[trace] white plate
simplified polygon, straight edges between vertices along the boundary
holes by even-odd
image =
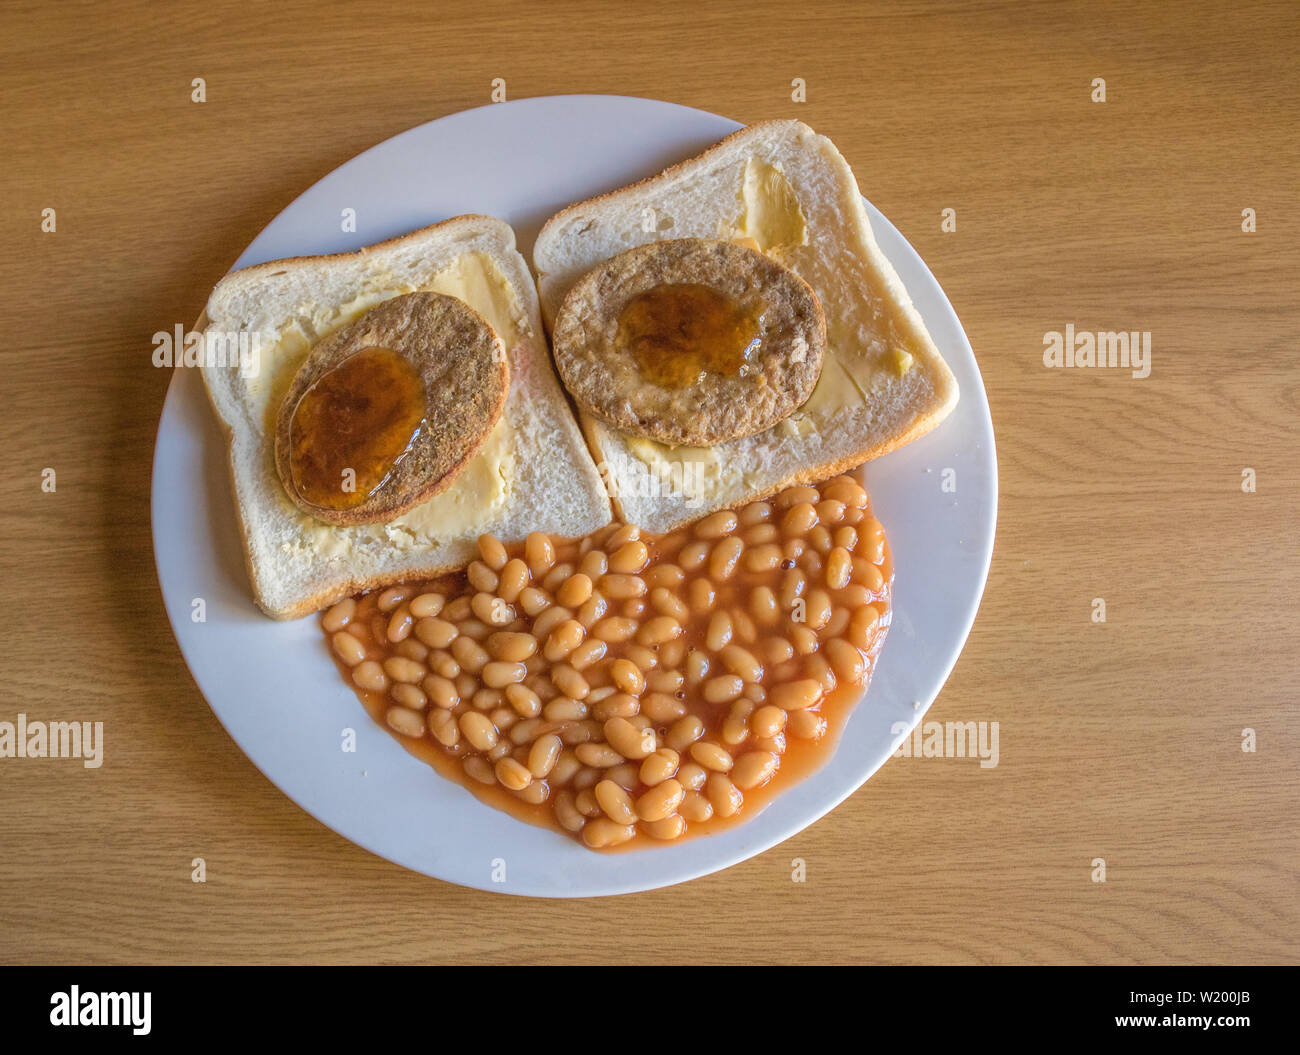
[[[155,450],[152,509],[156,562],[169,617],[190,670],[220,721],[253,762],[296,803],[344,837],[403,866],[458,884],[521,895],[592,896],[652,889],[717,871],[772,847],[823,816],[865,782],[900,742],[890,726],[917,722],[944,683],[968,634],[984,585],[992,551],[997,491],[994,439],[983,386],[969,343],[941,288],[912,248],[880,213],[868,207],[879,244],[900,273],[962,389],[958,407],[931,435],[868,466],[866,476],[875,512],[886,527],[896,568],[893,621],[867,699],[854,710],[831,761],[741,825],[676,844],[611,855],[593,853],[559,834],[520,822],[482,803],[414,758],[368,716],[327,655],[315,617],[286,624],[268,620],[253,606],[238,537],[223,444],[196,371],[177,369],[165,403]],[[352,250],[457,214],[475,212],[497,216],[513,224],[526,257],[541,223],[560,207],[641,178],[692,155],[741,126],[720,116],[658,101],[608,96],[562,96],[497,104],[433,121],[390,139],[338,168],[294,201],[247,247],[237,267],[280,257]],[[344,208],[356,209],[357,233],[340,232]],[[956,470],[956,494],[941,491],[944,468]],[[343,729],[356,730],[356,753],[341,751]],[[196,597],[206,603],[206,622],[192,621]]]

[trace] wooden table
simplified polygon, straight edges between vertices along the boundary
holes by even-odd
[[[1293,962],[1300,958],[1297,492],[1298,159],[1300,16],[1292,5],[912,4],[883,8],[764,2],[655,8],[556,1],[505,16],[484,4],[7,6],[0,78],[9,130],[4,164],[2,557],[8,596],[2,720],[89,718],[106,722],[106,764],[0,759],[0,958],[7,962],[381,961],[1074,962]],[[562,903],[506,898],[440,884],[367,854],[302,812],[255,769],[224,732],[191,681],[162,611],[149,538],[150,461],[168,374],[150,366],[151,333],[195,318],[209,290],[260,228],[304,188],[359,151],[415,124],[487,102],[494,77],[515,97],[588,91],[664,98],[742,119],[797,116],[837,141],[870,198],[916,246],[951,297],[980,360],[997,430],[1002,495],[996,551],[981,614],[931,719],[1000,723],[1000,765],[986,770],[970,759],[898,759],[826,819],[769,853],[686,886],[631,897]],[[1075,329],[1151,331],[1152,372],[1044,368],[1044,334]],[[206,858],[207,883],[191,883],[191,859]],[[206,79],[206,103],[191,102],[193,78]],[[42,209],[56,208],[56,232],[42,233]],[[806,861],[807,882],[791,882],[793,858]],[[57,491],[42,491],[42,469],[56,469]],[[790,99],[795,77],[806,79],[806,103]],[[956,232],[941,231],[942,210],[955,209]]]

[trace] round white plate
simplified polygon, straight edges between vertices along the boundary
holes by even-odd
[[[225,448],[196,371],[176,369],[163,411],[155,450],[152,509],[156,561],[167,611],[188,666],[217,716],[252,761],[295,802],[344,837],[403,866],[458,884],[515,894],[558,897],[604,895],[656,888],[717,871],[766,850],[817,820],[864,784],[902,739],[890,728],[917,723],[952,669],[973,621],[991,559],[997,502],[994,438],[983,386],[969,343],[941,288],[913,249],[879,212],[868,207],[879,244],[900,273],[961,388],[961,402],[931,435],[867,466],[866,477],[875,511],[887,530],[896,569],[893,621],[867,698],[855,710],[830,761],[740,826],[675,844],[610,855],[591,852],[565,836],[520,822],[485,805],[414,758],[368,716],[328,656],[316,618],[276,624],[253,605],[234,514]],[[304,193],[263,230],[236,263],[240,267],[280,257],[349,251],[461,213],[489,213],[513,224],[526,258],[540,225],[560,207],[642,178],[700,151],[741,126],[718,115],[657,101],[610,96],[561,96],[491,105],[430,122],[386,141],[338,168]],[[348,207],[356,212],[356,233],[342,233],[340,216]],[[957,493],[940,490],[945,468],[956,470]],[[356,730],[356,753],[342,751],[343,730]],[[205,601],[206,621],[192,620],[196,598]]]

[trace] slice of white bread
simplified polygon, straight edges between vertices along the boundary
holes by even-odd
[[[934,428],[958,401],[958,387],[896,272],[877,246],[853,172],[831,141],[797,120],[775,120],[747,126],[701,154],[631,186],[567,207],[544,224],[533,251],[547,325],[552,325],[566,292],[587,270],[633,246],[664,239],[693,237],[744,240],[798,273],[816,292],[826,316],[827,356],[814,395],[788,419],[763,432],[708,448],[671,447],[626,435],[604,422],[581,414],[583,428],[622,517],[650,531],[664,532],[713,511],[774,492],[788,484],[825,479],[900,447]]]
[[[211,350],[202,371],[213,406],[228,435],[235,496],[256,603],[273,618],[297,618],[361,590],[459,569],[473,559],[481,532],[514,542],[535,530],[576,537],[610,522],[609,500],[553,368],[541,326],[536,289],[509,224],[487,216],[460,216],[353,253],[272,261],[230,273],[214,289],[206,308],[208,350],[221,345],[220,336],[245,333],[256,340],[255,370],[213,363]],[[315,520],[288,500],[274,466],[274,415],[293,375],[313,344],[383,300],[419,289],[445,293],[461,299],[486,319],[506,347],[511,382],[502,415],[481,449],[446,490],[387,524],[335,526]]]

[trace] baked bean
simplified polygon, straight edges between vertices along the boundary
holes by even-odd
[[[838,683],[833,670],[824,656],[819,654],[809,657],[805,664],[806,673],[821,684],[824,693],[832,692]]]
[[[879,594],[883,587],[883,575],[879,566],[870,562],[864,558],[855,556],[853,560],[853,579],[874,595]]]
[[[625,658],[634,664],[641,671],[648,672],[660,666],[660,652],[635,643],[626,645],[623,650]]]
[[[757,709],[751,717],[750,723],[754,735],[759,738],[770,738],[777,735],[785,728],[787,721],[787,712],[781,708],[774,705],[766,705]]]
[[[690,608],[697,613],[709,612],[714,606],[716,599],[716,589],[708,579],[699,578],[691,581],[687,588],[687,600]]]
[[[738,518],[741,525],[750,526],[767,522],[772,517],[772,508],[770,504],[764,501],[750,503],[742,508],[738,514]]]
[[[664,615],[652,618],[642,625],[636,635],[636,640],[643,646],[652,647],[666,643],[680,637],[683,632],[682,626],[671,616]]]
[[[845,504],[834,499],[824,499],[816,504],[815,509],[820,523],[826,525],[838,524],[842,520],[846,508]]]
[[[644,577],[650,589],[660,588],[674,588],[680,585],[685,577],[682,569],[674,564],[660,564],[645,570]]]
[[[577,620],[569,619],[560,623],[550,633],[543,648],[543,654],[548,661],[557,662],[566,658],[585,638],[586,630]]]
[[[377,607],[379,611],[386,614],[391,612],[410,597],[413,591],[409,587],[401,586],[394,586],[382,591],[377,600]]]
[[[623,717],[614,717],[605,722],[603,733],[608,744],[624,758],[639,760],[645,758],[658,748],[653,728],[642,730]]]
[[[765,751],[751,751],[740,755],[736,760],[731,772],[731,778],[737,787],[743,790],[749,790],[767,783],[775,773],[779,765],[779,759],[776,754]]]
[[[483,668],[481,674],[484,682],[488,687],[501,688],[511,684],[522,682],[528,671],[523,662],[492,661],[487,663]]]
[[[686,604],[668,588],[660,586],[653,589],[650,594],[650,605],[662,614],[672,617],[680,623],[685,623],[689,617],[690,611]]]
[[[774,666],[788,661],[794,656],[794,649],[788,641],[780,638],[770,638],[760,643],[759,650],[761,657],[766,664]]]
[[[619,824],[625,825],[634,823],[637,818],[637,812],[627,791],[612,780],[605,779],[598,782],[593,789],[593,793],[603,812],[612,820]]]
[[[788,487],[776,497],[773,504],[778,510],[785,509],[800,503],[814,503],[820,500],[820,494],[815,487],[803,485]]]
[[[753,654],[739,645],[729,644],[721,649],[719,655],[724,665],[734,674],[739,675],[744,682],[759,683],[763,676],[763,666]]]
[[[847,629],[850,619],[850,612],[848,608],[840,606],[833,606],[831,617],[822,632],[822,636],[827,639],[840,637]]]
[[[491,569],[498,572],[503,569],[509,558],[505,547],[500,540],[489,534],[481,534],[476,541],[481,560]]]
[[[555,562],[555,552],[553,544],[545,533],[535,532],[528,535],[525,541],[525,559],[534,577],[545,574]]]
[[[579,569],[594,581],[605,575],[608,569],[607,555],[601,550],[593,550],[585,553],[579,564]]]
[[[763,523],[748,528],[741,533],[742,540],[747,547],[757,547],[761,545],[778,543],[780,534],[775,524]],[[781,546],[777,545],[776,548],[779,555]]]
[[[678,670],[650,670],[645,676],[646,687],[653,692],[671,694],[676,692],[684,685],[685,681],[683,674]]]
[[[427,592],[418,595],[411,600],[408,606],[410,613],[417,619],[436,616],[443,610],[445,603],[445,598],[442,594],[434,592]]]
[[[752,746],[756,749],[770,752],[779,756],[785,753],[786,747],[786,738],[783,731],[771,737],[755,737],[752,742]],[[799,713],[811,713],[809,712],[795,712]]]
[[[662,664],[667,667],[679,667],[686,655],[686,641],[680,637],[673,640],[657,646],[659,659]]]
[[[526,633],[501,631],[491,634],[486,641],[486,646],[489,653],[495,660],[512,663],[522,663],[532,656],[537,650],[538,645],[536,639],[530,634]]]
[[[429,711],[426,717],[427,726],[431,735],[445,747],[451,748],[456,746],[460,738],[460,732],[457,720],[449,711],[435,708]]]
[[[528,768],[512,757],[506,756],[497,761],[495,767],[495,774],[500,783],[511,790],[518,791],[522,790],[532,783],[533,775]]]
[[[663,841],[669,841],[677,838],[684,834],[687,828],[687,822],[683,817],[677,814],[672,814],[658,820],[641,822],[641,829],[652,838]]]
[[[697,791],[703,787],[710,772],[695,762],[691,761],[682,764],[679,768],[676,778],[686,789]]]
[[[632,718],[640,713],[640,704],[637,698],[629,694],[621,692],[616,692],[609,696],[601,699],[591,705],[591,715],[596,721],[605,722],[612,718]],[[601,690],[596,690],[588,697],[589,701]]]
[[[563,828],[574,833],[581,831],[586,822],[586,818],[575,808],[573,794],[566,790],[561,790],[552,800],[554,809],[557,819]]]
[[[676,812],[684,797],[685,790],[677,780],[668,778],[650,788],[635,801],[635,816],[644,821],[658,821]]]
[[[749,723],[749,718],[755,706],[752,701],[743,698],[735,701],[721,727],[720,733],[722,741],[730,747],[734,747],[744,742],[750,736]]]
[[[615,659],[610,669],[611,676],[618,687],[624,692],[634,696],[640,696],[645,690],[645,679],[640,669],[629,659]]]
[[[417,711],[424,711],[430,701],[422,689],[413,684],[399,682],[391,686],[389,692],[391,697],[402,706]]]
[[[827,725],[825,717],[818,712],[806,710],[797,710],[790,713],[786,728],[790,734],[801,739],[819,739],[825,731]]]
[[[686,544],[678,553],[678,563],[683,570],[687,572],[696,570],[703,566],[709,555],[712,547],[708,541],[700,540]]]
[[[851,526],[845,525],[834,530],[832,534],[832,541],[835,546],[843,548],[851,553],[856,547],[858,540],[857,531]]]
[[[423,715],[416,711],[400,706],[393,706],[388,709],[385,716],[387,724],[396,732],[407,737],[421,737],[426,729]]]
[[[697,823],[709,820],[713,814],[713,808],[708,799],[697,790],[685,791],[682,802],[678,808],[679,814],[688,822]]]
[[[576,745],[575,750],[576,757],[585,765],[598,769],[602,769],[621,764],[625,760],[611,745],[603,743],[586,742]]]
[[[659,748],[652,753],[646,756],[639,769],[638,774],[640,781],[648,786],[655,786],[670,778],[677,772],[680,762],[680,757],[678,753],[670,748]]]
[[[766,690],[761,684],[753,683],[746,683],[745,687],[742,694],[744,698],[756,704],[760,704],[766,701]]]
[[[770,694],[771,702],[786,711],[802,710],[818,704],[825,693],[821,681],[809,678],[785,683],[774,687]]]
[[[705,793],[716,815],[724,818],[735,815],[743,807],[743,794],[725,774],[716,772],[708,777],[705,787]]]
[[[416,639],[408,638],[396,644],[394,651],[397,655],[423,663],[427,661],[431,651]]]
[[[497,589],[499,582],[498,574],[483,561],[474,561],[468,566],[466,573],[468,581],[476,590],[491,594]]]
[[[418,620],[415,624],[414,631],[416,637],[430,648],[440,649],[447,648],[459,635],[459,631],[453,623],[437,617],[426,617]]]
[[[497,590],[497,595],[504,600],[511,603],[516,601],[524,588],[529,584],[530,573],[526,563],[518,558],[508,560],[501,572]]]
[[[770,626],[775,624],[780,620],[781,610],[775,594],[769,585],[754,587],[749,594],[749,609],[755,620],[764,625]]]
[[[352,676],[355,684],[360,688],[372,691],[383,691],[387,689],[389,682],[388,677],[384,669],[378,662],[371,660],[365,660],[352,668]]]
[[[577,620],[589,631],[596,623],[602,619],[608,610],[608,603],[604,597],[599,594],[594,594],[585,602],[579,606],[576,615]]]
[[[646,593],[646,584],[639,575],[607,573],[600,578],[600,590],[603,595],[613,600],[624,600],[641,597]]]
[[[725,773],[731,769],[733,764],[732,756],[722,746],[706,741],[699,741],[691,745],[689,750],[693,760],[705,768],[712,771]]]
[[[827,641],[823,647],[832,669],[838,679],[855,684],[859,683],[864,679],[866,671],[865,659],[860,651],[846,640],[834,638]]]
[[[483,757],[478,755],[465,756],[462,765],[467,775],[476,781],[484,784],[493,785],[497,782],[494,766]]]
[[[547,782],[534,780],[517,794],[520,799],[533,805],[540,805],[548,800],[550,792]]]
[[[781,547],[771,542],[767,542],[746,551],[744,555],[743,566],[745,570],[756,574],[768,572],[776,568],[781,562],[783,558]]]
[[[480,592],[475,594],[471,600],[471,609],[479,621],[487,627],[501,627],[510,624],[517,617],[514,608],[503,599],[488,592]],[[473,635],[467,622],[461,624],[460,630],[463,635]]]
[[[687,707],[684,701],[664,693],[653,692],[645,695],[641,701],[641,712],[653,721],[660,722],[673,722],[685,715],[687,711]]]
[[[560,757],[563,749],[559,738],[553,734],[548,734],[538,738],[532,745],[528,753],[528,768],[533,777],[539,780],[544,779],[553,772]]]
[[[872,604],[856,610],[850,621],[848,636],[850,641],[857,647],[865,651],[870,649],[880,618],[880,614]]]
[[[477,641],[462,635],[452,642],[451,652],[464,670],[472,674],[478,674],[490,660],[489,654]]]
[[[575,700],[584,700],[590,691],[590,685],[580,672],[567,663],[558,663],[552,668],[550,676],[552,682],[561,693]]]
[[[524,588],[520,593],[518,600],[519,605],[529,617],[536,617],[544,612],[551,605],[551,600],[545,592],[537,587],[530,586]]]
[[[731,641],[733,634],[733,625],[729,614],[725,612],[716,612],[711,617],[705,635],[705,644],[712,652],[719,652]]]
[[[355,614],[356,608],[356,602],[354,598],[346,598],[331,607],[322,618],[321,624],[323,629],[328,633],[335,633],[341,630],[350,623]]]
[[[597,723],[584,721],[564,721],[557,732],[565,746],[574,746],[595,740],[601,730]]]
[[[609,560],[609,567],[611,572],[623,574],[633,574],[641,572],[648,560],[649,555],[646,545],[638,540],[625,542],[611,553]]]
[[[336,654],[346,665],[354,667],[361,663],[366,657],[366,647],[350,632],[341,630],[335,633],[331,638],[331,642]]]
[[[487,751],[495,747],[498,741],[498,731],[489,718],[480,712],[476,711],[468,711],[458,717],[461,732],[473,747],[480,751]]]
[[[603,658],[608,650],[608,646],[605,642],[594,639],[589,639],[571,652],[568,657],[567,661],[575,670],[584,671]]]
[[[810,503],[805,501],[791,505],[781,518],[781,530],[788,537],[799,537],[804,536],[816,526],[818,522],[816,508]]]
[[[741,695],[745,684],[742,679],[734,675],[719,675],[705,681],[702,686],[701,693],[704,699],[710,703],[717,704],[732,701]]]
[[[827,559],[825,569],[827,586],[833,590],[839,590],[848,585],[852,572],[852,559],[848,550],[836,545],[830,552]]]
[[[711,578],[715,580],[728,580],[735,572],[739,561],[744,549],[744,544],[738,537],[728,536],[717,543],[711,552],[709,558],[709,573]]]
[[[815,631],[806,626],[796,626],[791,629],[790,634],[795,652],[802,657],[816,652],[819,646],[819,640]]]
[[[623,825],[604,817],[599,817],[588,822],[582,829],[582,837],[585,844],[593,848],[601,848],[618,844],[627,841],[635,835],[636,829],[632,824]]]
[[[556,593],[556,600],[561,604],[571,608],[575,608],[581,605],[591,597],[593,586],[591,578],[586,574],[579,572],[568,577],[559,587]]]
[[[823,589],[812,589],[806,599],[803,622],[810,628],[814,630],[822,629],[829,621],[832,613],[832,604],[829,596]]]
[[[542,709],[542,714],[548,721],[559,722],[579,721],[588,717],[589,707],[585,702],[562,695],[546,703]]]
[[[427,672],[423,665],[400,656],[391,656],[383,662],[383,667],[386,674],[395,681],[414,684],[422,680]]]
[[[665,741],[667,746],[680,753],[685,751],[703,736],[705,730],[704,725],[700,718],[695,715],[688,714],[674,721],[668,729]]]
[[[704,518],[695,525],[694,530],[695,535],[701,539],[712,540],[719,539],[735,530],[738,520],[735,514],[729,510],[722,510]]]
[[[608,617],[597,622],[592,628],[592,634],[599,639],[609,643],[624,642],[631,639],[637,632],[638,626],[635,620],[624,617]]]
[[[455,682],[445,677],[435,674],[429,674],[423,678],[422,683],[424,690],[430,699],[436,706],[450,710],[460,703],[460,697]]]

